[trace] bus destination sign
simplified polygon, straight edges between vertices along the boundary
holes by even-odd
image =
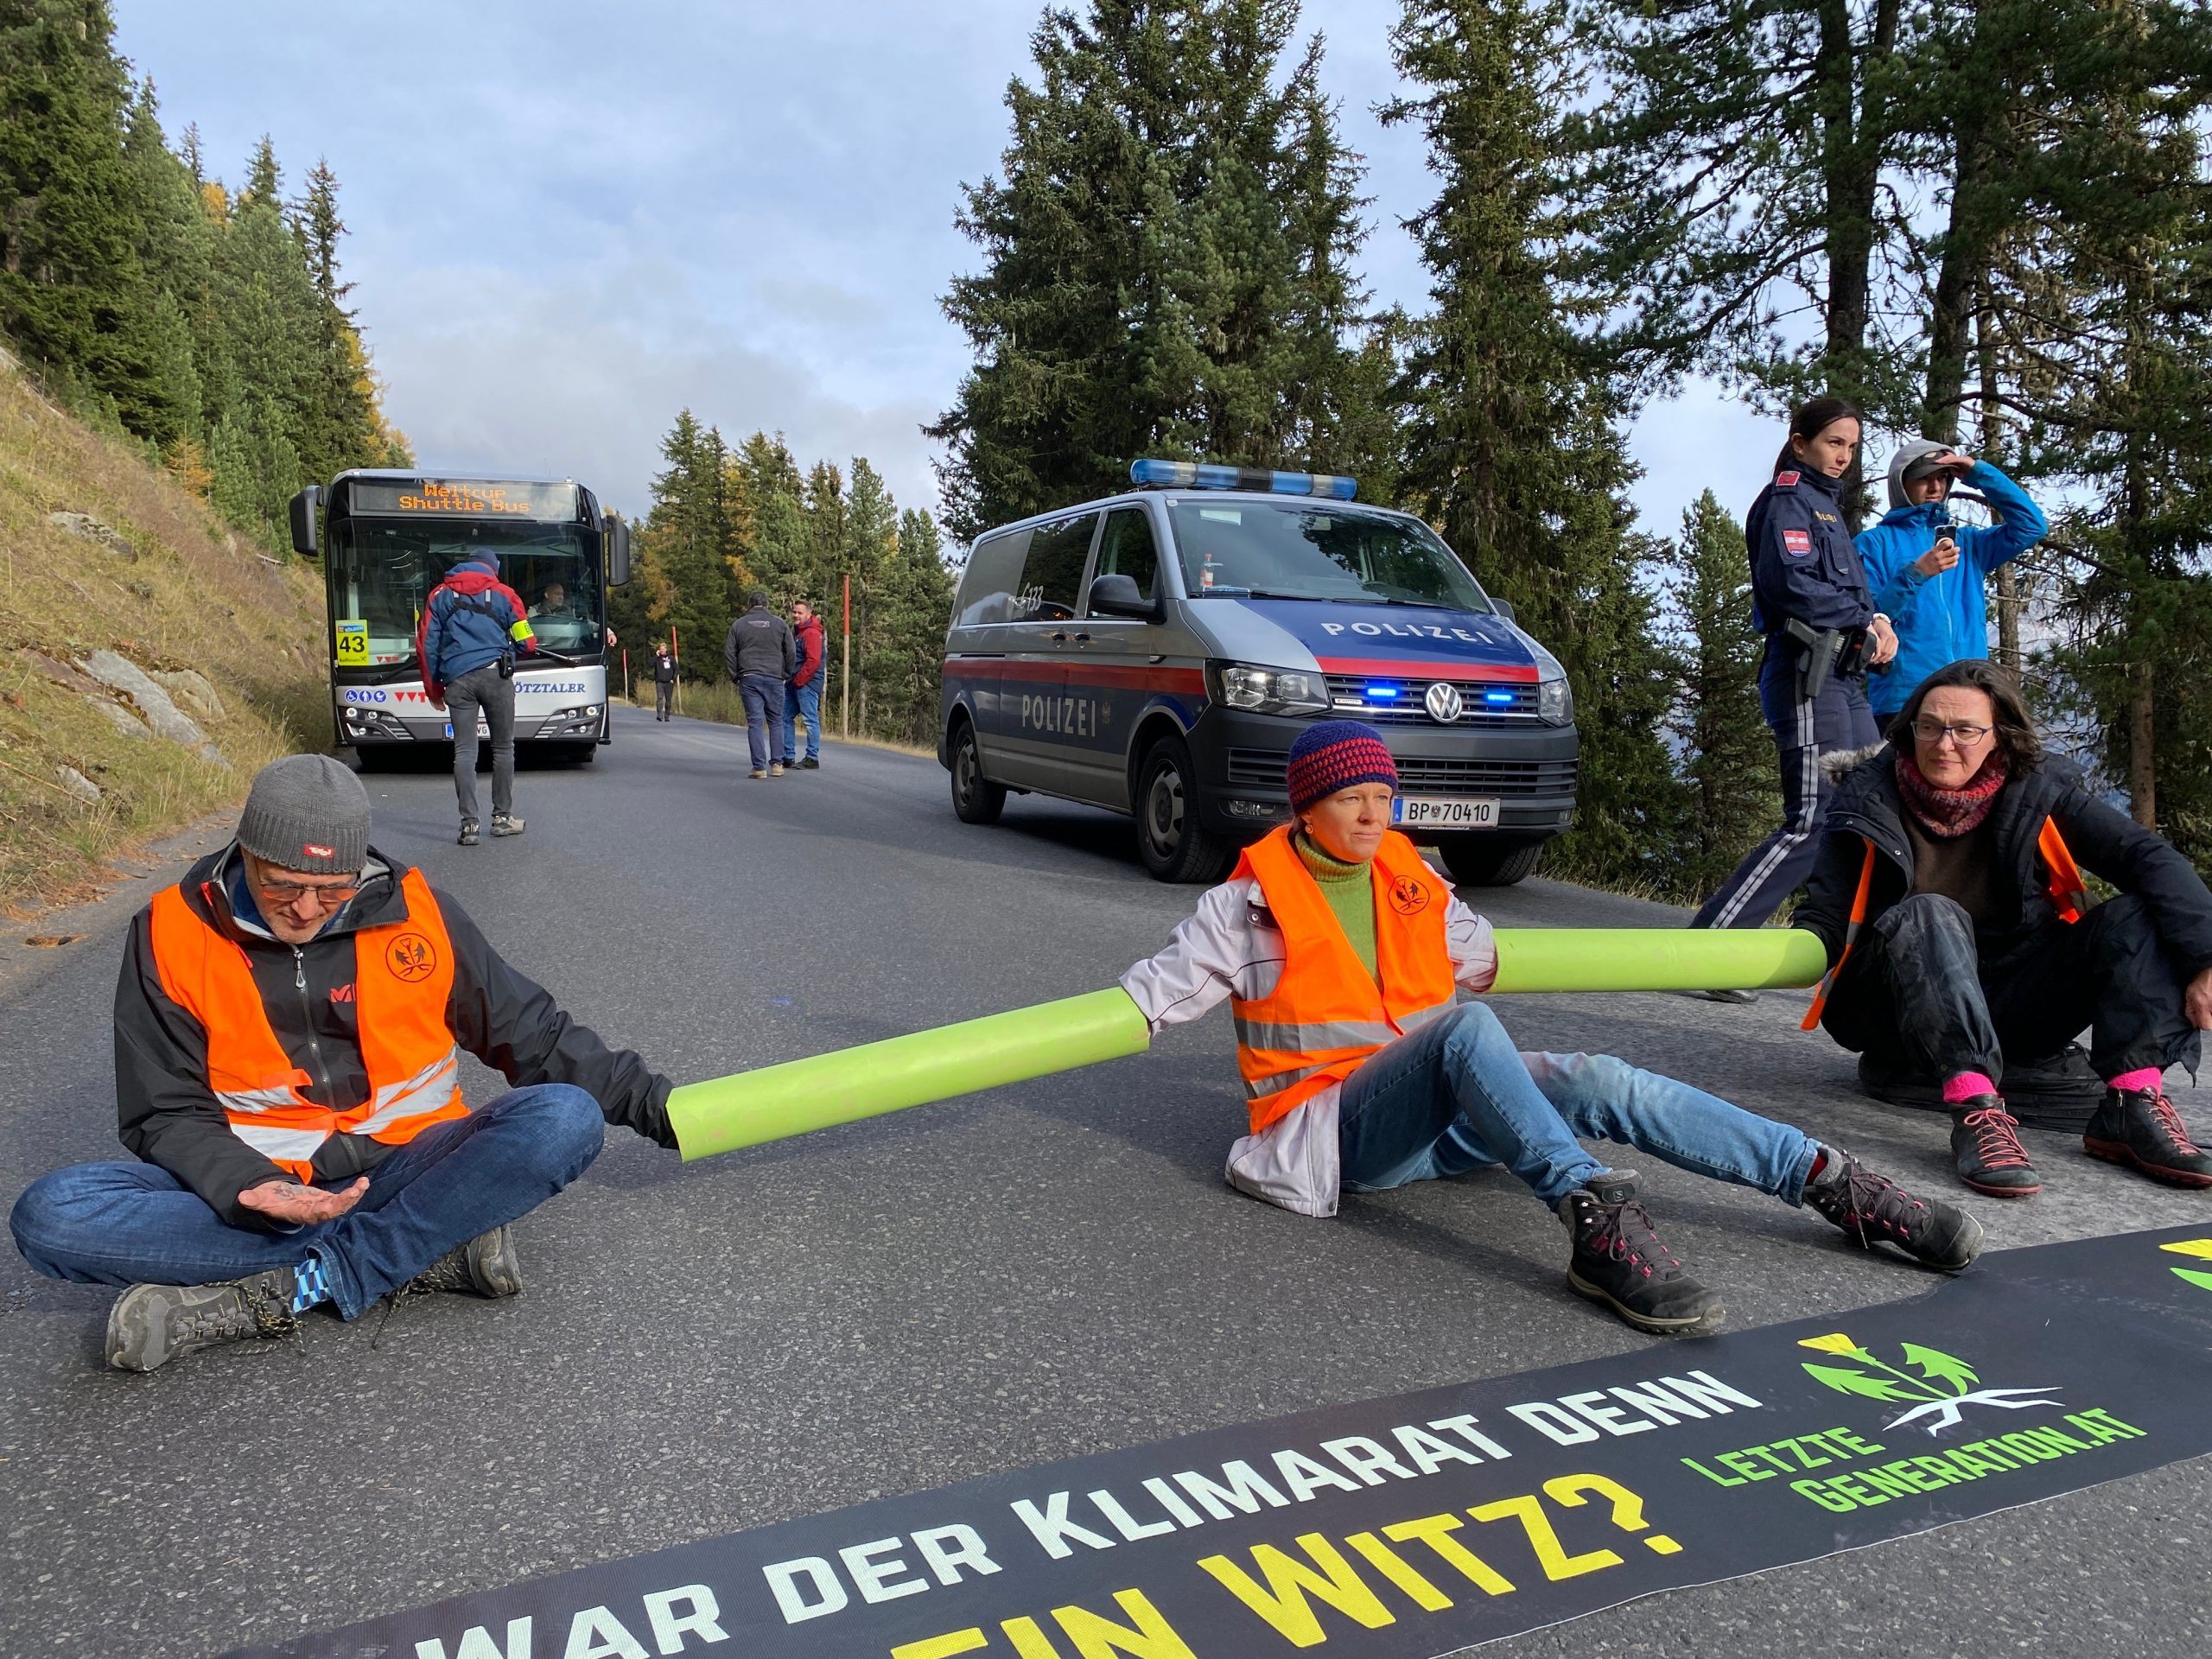
[[[392,480],[356,480],[352,482],[351,512],[360,514],[505,518],[565,522],[575,520],[578,512],[576,488],[572,483],[500,482],[427,478]]]

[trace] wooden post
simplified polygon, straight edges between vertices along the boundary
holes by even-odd
[[[849,738],[851,627],[851,582],[849,572],[843,576],[842,593],[842,651],[840,723],[842,738]]]
[[[622,647],[622,658],[624,677],[626,702],[635,703],[629,660],[626,647]]]

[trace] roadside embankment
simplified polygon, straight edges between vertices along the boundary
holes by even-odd
[[[324,741],[320,580],[314,569],[239,535],[128,441],[95,431],[49,404],[0,352],[0,915],[16,918],[88,897],[101,885],[109,860],[140,839],[174,829],[236,800],[267,759]]]

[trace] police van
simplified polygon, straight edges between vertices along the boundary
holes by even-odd
[[[1242,847],[1289,816],[1285,774],[1290,742],[1314,719],[1357,717],[1383,733],[1401,775],[1393,818],[1414,840],[1433,844],[1458,882],[1505,886],[1529,874],[1543,845],[1573,819],[1579,747],[1565,671],[1418,517],[1354,503],[1352,479],[1142,460],[1131,466],[1132,492],[995,529],[976,540],[958,588],[943,667],[939,751],[961,820],[995,823],[1009,792],[1051,795],[1133,815],[1143,863],[1160,880],[1218,880]]]

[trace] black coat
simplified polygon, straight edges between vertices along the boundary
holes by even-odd
[[[2186,979],[2212,966],[2212,893],[2190,863],[2165,841],[2090,794],[2072,763],[2048,755],[2037,768],[2007,779],[1991,810],[1996,856],[2019,901],[2018,923],[1979,942],[1984,960],[1994,960],[2018,944],[2053,916],[2037,842],[2044,820],[2052,819],[2080,868],[2146,901],[2166,951]],[[1911,893],[1914,862],[1895,772],[1895,752],[1886,745],[1844,778],[1829,802],[1807,903],[1796,912],[1792,922],[1821,936],[1831,965],[1840,957],[1850,911],[1870,842],[1878,853],[1869,897],[1869,921]]]
[[[119,1136],[130,1152],[176,1176],[231,1225],[267,1230],[268,1219],[237,1204],[238,1192],[287,1174],[233,1134],[208,1084],[205,1027],[164,992],[152,949],[149,906],[137,916],[126,944],[113,1008]],[[398,868],[373,852],[363,889],[315,940],[297,949],[241,924],[233,913],[227,886],[234,846],[200,861],[179,884],[189,908],[243,949],[272,1028],[284,1051],[311,1080],[303,1092],[318,1104],[340,1111],[359,1107],[371,1093],[353,999],[357,929],[404,920],[408,908]],[[435,893],[456,959],[445,1020],[457,1045],[519,1086],[553,1082],[577,1084],[596,1098],[607,1119],[670,1146],[664,1108],[671,1085],[635,1053],[610,1050],[591,1030],[574,1023],[547,991],[507,965],[449,893]],[[372,1166],[395,1148],[366,1137],[334,1134],[316,1153],[313,1169],[317,1180],[346,1180]]]

